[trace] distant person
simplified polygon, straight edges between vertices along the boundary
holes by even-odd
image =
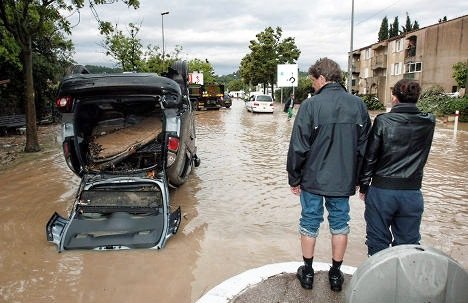
[[[292,103],[293,105],[294,103],[294,94],[291,94],[289,98],[287,100],[284,105],[284,107],[283,111],[286,113],[288,113],[289,109]]]
[[[294,101],[295,100],[294,95],[292,95],[290,100],[287,112],[288,116],[288,122],[292,117],[293,115]]]
[[[365,201],[365,215],[367,239],[368,255],[372,255],[390,246],[405,244],[419,244],[420,238],[420,227],[424,204],[422,194],[420,190],[423,176],[423,169],[427,161],[432,142],[435,126],[435,117],[431,114],[423,113],[415,106],[421,91],[418,82],[404,79],[396,83],[392,90],[392,107],[390,112],[378,115],[375,119],[369,139],[359,183],[360,187],[360,198]]]
[[[340,269],[347,246],[347,235],[349,231],[349,196],[354,195],[356,190],[358,172],[364,153],[371,122],[366,106],[360,98],[347,93],[339,83],[342,76],[342,71],[337,63],[327,58],[322,58],[310,67],[308,72],[315,92],[314,96],[303,101],[296,116],[291,136],[287,159],[288,180],[293,194],[300,196],[302,210],[299,222],[299,228],[304,265],[298,268],[297,276],[303,288],[309,289],[313,287],[314,274],[313,263],[315,245],[321,222],[323,222],[324,202],[329,214],[328,219],[332,236],[332,266],[329,272],[329,281],[332,291],[341,291],[344,277]]]

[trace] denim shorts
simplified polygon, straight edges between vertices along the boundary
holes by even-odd
[[[320,225],[323,220],[324,209],[323,204],[323,200],[325,200],[325,205],[328,212],[328,220],[330,228],[330,233],[333,235],[347,235],[350,231],[348,223],[350,219],[349,212],[349,196],[335,197],[318,195],[301,190],[300,200],[302,208],[300,221],[299,222],[299,232],[303,235],[310,237],[317,237],[319,233],[319,229]]]

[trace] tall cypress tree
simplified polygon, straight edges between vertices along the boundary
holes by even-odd
[[[387,17],[385,16],[382,21],[378,35],[378,41],[380,42],[388,39],[389,38],[389,34],[388,21]]]
[[[412,25],[410,18],[408,14],[408,12],[406,12],[406,22],[402,32],[405,33],[409,32],[413,30]]]
[[[395,37],[399,35],[399,24],[398,17],[399,16],[395,17],[394,21],[390,28],[389,34],[389,38]]]

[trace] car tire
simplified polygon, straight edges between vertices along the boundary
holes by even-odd
[[[172,69],[176,71],[182,77],[183,83],[179,83],[179,85],[183,85],[184,89],[184,91],[188,88],[187,83],[188,85],[188,67],[186,62],[184,61],[175,61],[171,66]]]

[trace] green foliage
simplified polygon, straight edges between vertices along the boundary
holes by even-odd
[[[395,17],[394,22],[391,24],[389,32],[389,38],[395,37],[399,35],[399,24],[398,17],[399,16]]]
[[[105,73],[109,74],[114,73],[121,73],[123,72],[122,69],[103,66],[89,65],[85,65],[85,66],[90,73],[97,73],[95,74],[101,73]]]
[[[141,58],[143,54],[142,45],[140,40],[137,36],[141,26],[136,25],[132,23],[129,23],[129,28],[127,29],[129,36],[126,36],[117,26],[109,28],[104,33],[105,38],[103,47],[106,49],[106,55],[110,56],[116,60],[124,72],[125,71],[142,71],[144,63]]]
[[[374,94],[368,94],[364,95],[359,95],[366,105],[368,110],[384,110],[385,108],[385,107]]]
[[[188,66],[189,72],[193,72],[197,71],[203,73],[203,80],[204,84],[213,83],[217,82],[215,80],[214,69],[210,62],[207,59],[203,60],[196,58],[189,61],[188,62]]]
[[[241,79],[233,79],[227,83],[227,87],[228,91],[238,91],[245,90],[245,85]]]
[[[464,62],[458,62],[456,63],[452,66],[453,70],[452,76],[457,83],[458,87],[466,87],[467,82],[468,68],[468,61]]]
[[[32,67],[34,91],[34,104],[37,120],[50,113],[55,96],[55,90],[59,80],[64,75],[66,67],[72,64],[72,53],[73,48],[71,40],[64,37],[63,32],[59,31],[50,23],[44,24],[42,33],[32,36],[31,50],[32,52]],[[26,100],[23,65],[20,45],[6,28],[0,26],[0,60],[1,80],[10,79],[9,84],[0,88],[0,115],[9,114],[17,114],[26,112]],[[37,18],[39,14],[35,13],[33,19]]]
[[[35,62],[47,62],[47,60],[54,57],[60,60],[67,57],[66,53],[62,55],[59,47],[72,47],[72,43],[63,43],[59,46],[52,43],[64,42],[61,33],[70,34],[71,27],[67,17],[69,13],[84,6],[84,0],[64,1],[66,0],[46,1],[16,0],[18,1],[2,1],[0,7],[0,28],[7,31],[21,50],[20,60],[23,77],[19,77],[15,80],[20,81],[24,80],[22,87],[18,95],[25,100],[25,112],[27,116],[26,139],[25,152],[35,152],[40,150],[37,133],[36,122],[36,100],[38,85],[34,74]],[[50,38],[56,38],[49,44],[45,43],[50,53],[46,54],[42,52],[46,60],[37,57],[34,42],[39,40],[46,40]],[[89,0],[90,8],[96,13],[93,6],[95,4],[108,4],[109,0]],[[121,0],[126,4],[135,8],[139,6],[139,0]],[[61,62],[57,65],[59,69],[67,66]],[[51,80],[46,78],[44,81]]]
[[[406,33],[412,31],[413,29],[413,28],[410,17],[409,16],[407,11],[406,13],[406,21],[405,26],[402,27],[402,33]]]
[[[382,21],[378,35],[378,42],[384,41],[388,39],[389,37],[389,29],[388,20],[386,16],[385,16]]]
[[[245,55],[241,61],[240,68],[240,75],[245,84],[252,85],[263,84],[263,86],[276,84],[276,70],[278,64],[295,63],[301,53],[295,44],[295,38],[289,37],[282,39],[282,29],[278,26],[275,30],[271,27],[267,27],[264,31],[256,35],[256,40],[251,40],[249,47],[251,52]]]
[[[453,115],[457,109],[460,113],[459,120],[461,122],[468,122],[468,96],[461,98],[454,98],[444,95],[442,87],[435,86],[423,92],[417,104],[419,108],[423,111],[432,113],[437,116]]]
[[[176,61],[180,60],[179,56],[182,51],[182,46],[176,45],[173,51],[169,52],[166,49],[164,56],[164,62],[163,59],[162,50],[157,46],[147,45],[147,50],[144,55],[144,62],[145,62],[144,66],[143,71],[148,72],[153,72],[161,74],[167,71],[167,67]]]
[[[22,68],[22,64],[20,58],[20,54],[21,48],[16,42],[13,36],[7,31],[4,28],[0,27],[0,62],[4,63],[8,63],[20,69]]]
[[[234,80],[239,80],[240,78],[240,76],[239,71],[226,75],[224,75],[218,76],[220,75],[215,75],[215,80],[217,83],[226,85],[230,82]]]

